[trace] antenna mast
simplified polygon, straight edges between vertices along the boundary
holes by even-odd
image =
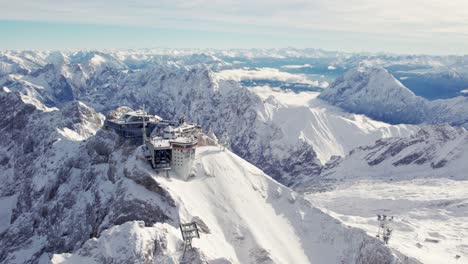
[[[146,118],[145,106],[143,103],[143,118],[142,116],[143,122],[142,133],[143,133],[142,137],[143,141],[143,145],[145,144],[147,140],[146,135],[146,122],[145,118]]]

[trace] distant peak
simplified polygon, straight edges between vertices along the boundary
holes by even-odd
[[[372,118],[391,123],[421,123],[423,112],[425,106],[424,99],[417,96],[392,75],[389,71],[381,67],[376,67],[360,66],[350,70],[336,79],[334,83],[320,94],[319,98],[344,109],[356,113],[365,114]]]

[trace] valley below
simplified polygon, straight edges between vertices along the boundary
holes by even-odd
[[[468,247],[467,243],[468,229],[468,181],[460,181],[440,178],[438,179],[423,179],[396,181],[383,181],[361,180],[337,184],[333,190],[313,193],[305,193],[306,198],[313,204],[347,225],[365,230],[370,236],[376,236],[378,227],[377,214],[384,214],[395,217],[391,226],[394,230],[389,246],[424,263],[432,264],[443,263],[464,263],[468,257]]]

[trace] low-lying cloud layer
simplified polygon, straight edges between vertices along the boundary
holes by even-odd
[[[313,66],[309,64],[306,64],[302,65],[285,65],[281,66],[281,68],[292,69],[297,69],[308,68],[312,68]]]
[[[312,80],[307,76],[303,74],[294,74],[286,72],[279,71],[278,69],[270,68],[245,68],[241,69],[236,69],[224,70],[216,74],[219,79],[225,79],[239,81],[237,82],[244,81],[267,80],[278,81],[288,83],[296,83],[309,85],[314,87],[327,88],[329,84],[326,82],[321,82],[316,80]]]

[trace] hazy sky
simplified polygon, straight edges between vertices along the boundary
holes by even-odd
[[[299,0],[221,0],[217,1],[199,0],[190,1],[176,0],[28,0],[24,1],[0,0],[0,49],[29,49],[126,48],[164,47],[187,48],[269,48],[273,47],[322,48],[330,50],[357,51],[378,51],[402,53],[458,54],[468,54],[468,0]]]

